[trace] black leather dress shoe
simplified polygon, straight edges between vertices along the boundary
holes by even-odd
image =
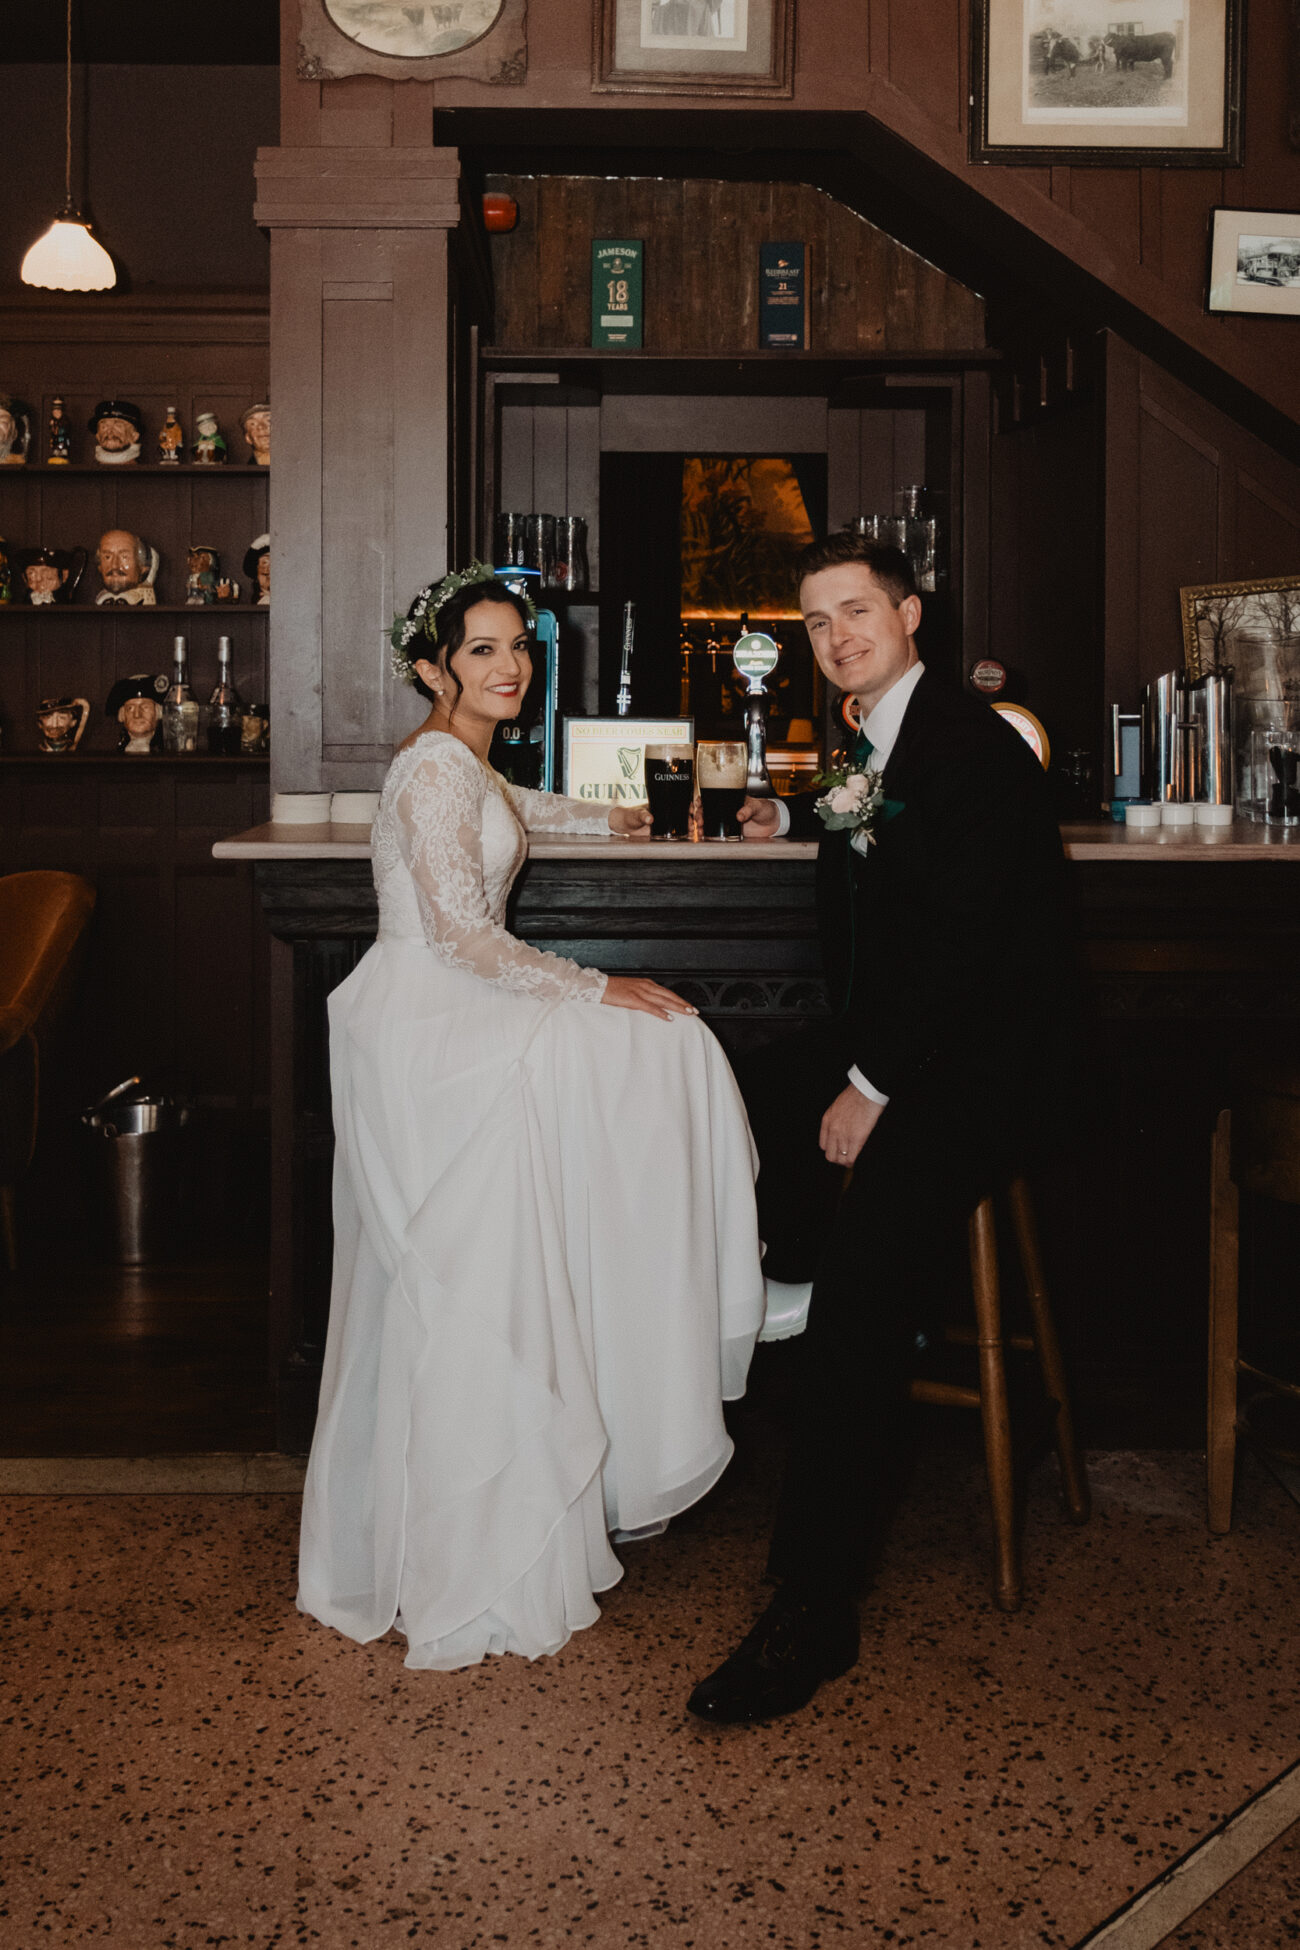
[[[718,1669],[698,1684],[686,1704],[690,1713],[716,1724],[757,1722],[791,1712],[805,1706],[823,1682],[849,1671],[859,1656],[859,1629],[856,1605],[852,1599],[809,1598],[783,1588],[741,1644]]]

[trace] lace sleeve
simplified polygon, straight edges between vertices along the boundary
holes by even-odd
[[[443,961],[511,991],[535,997],[601,1002],[607,976],[563,957],[530,947],[493,919],[484,884],[482,860],[482,814],[489,783],[479,763],[461,747],[453,746],[422,758],[398,793],[395,809],[400,849],[413,881],[426,942]]]
[[[555,793],[535,790],[504,782],[505,793],[526,832],[610,836],[608,807]]]

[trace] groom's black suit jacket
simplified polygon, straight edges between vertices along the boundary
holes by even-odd
[[[901,1479],[908,1381],[916,1369],[918,1336],[932,1338],[953,1289],[965,1216],[1010,1170],[1038,1163],[1043,1141],[1072,1106],[1077,984],[1062,849],[1045,776],[1026,743],[986,703],[946,686],[928,670],[917,680],[884,774],[884,791],[900,810],[879,822],[867,859],[850,850],[847,834],[825,832],[810,796],[790,803],[794,835],[821,834],[817,898],[834,1017],[829,1025],[755,1060],[746,1092],[760,1152],[759,1207],[770,1269],[778,1279],[815,1278],[809,1324],[801,1342],[792,1449],[768,1566],[775,1577],[834,1594],[851,1593],[876,1559]],[[818,1124],[853,1063],[889,1100],[842,1193],[843,1173],[821,1158]]]
[[[1076,1041],[1078,981],[1061,843],[1044,772],[1023,739],[986,703],[946,685],[927,669],[916,684],[883,776],[884,793],[900,810],[878,820],[866,860],[849,846],[849,833],[824,831],[809,795],[791,802],[792,835],[819,836],[818,908],[828,986],[847,1061],[900,1106],[957,1091],[978,1093],[996,1129],[1025,1142],[1060,1098]]]

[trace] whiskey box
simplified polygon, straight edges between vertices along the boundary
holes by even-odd
[[[772,349],[807,349],[807,336],[805,291],[806,247],[803,242],[772,242],[759,245],[759,321],[760,347]]]
[[[595,239],[592,244],[592,286],[591,341],[593,347],[615,347],[641,348],[643,342],[643,289],[644,243],[639,240],[621,240]]]

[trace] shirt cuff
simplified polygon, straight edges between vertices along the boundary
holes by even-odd
[[[888,1096],[876,1089],[864,1076],[855,1064],[848,1070],[848,1079],[851,1084],[872,1102],[883,1107],[889,1103]]]
[[[778,821],[774,838],[786,837],[790,829],[791,819],[789,808],[779,797],[776,801]]]

